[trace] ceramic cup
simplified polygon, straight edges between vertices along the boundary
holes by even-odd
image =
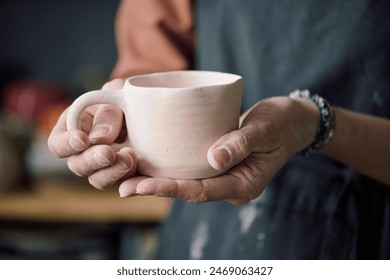
[[[89,106],[96,104],[113,104],[119,106],[124,113],[128,132],[128,139],[121,145],[132,147],[136,152],[138,159],[138,173],[153,177],[167,177],[177,179],[196,179],[212,177],[222,173],[212,168],[208,162],[207,157],[208,150],[218,138],[227,133],[238,128],[243,86],[242,78],[237,75],[226,73],[206,71],[174,71],[134,76],[127,79],[122,89],[118,90],[98,90],[85,93],[75,100],[68,113],[67,122],[68,130],[80,129],[79,119],[82,112]]]

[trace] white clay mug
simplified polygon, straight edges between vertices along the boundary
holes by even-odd
[[[176,179],[197,179],[213,177],[223,173],[212,168],[208,162],[207,155],[209,148],[223,135],[238,128],[243,88],[242,78],[237,75],[227,73],[207,71],[174,71],[134,76],[127,79],[122,89],[118,90],[97,90],[88,92],[82,95],[74,101],[69,110],[67,118],[67,126],[68,130],[80,129],[79,119],[81,114],[87,107],[97,104],[111,104],[119,106],[124,112],[128,134],[127,140],[121,146],[128,146],[134,149],[138,158],[137,170],[139,174],[155,177],[166,177]]]

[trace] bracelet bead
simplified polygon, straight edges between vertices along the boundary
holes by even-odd
[[[301,98],[312,101],[316,105],[320,112],[320,122],[315,139],[312,144],[302,151],[301,150],[301,154],[308,156],[316,153],[323,147],[328,144],[332,137],[335,127],[335,116],[330,104],[327,100],[316,94],[312,94],[307,90],[299,91],[301,90],[295,90],[289,94],[289,98]]]

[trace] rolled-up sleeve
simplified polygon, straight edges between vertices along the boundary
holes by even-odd
[[[192,61],[194,45],[193,19],[192,4],[192,0],[122,0],[119,6],[115,23],[118,54],[117,62],[111,74],[111,78],[125,78],[137,74],[149,73],[153,72],[188,69],[192,67]]]

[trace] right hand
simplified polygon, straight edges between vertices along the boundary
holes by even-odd
[[[81,130],[68,131],[66,125],[66,118],[68,109],[63,112],[48,139],[48,146],[51,153],[61,158],[68,158],[67,163],[70,170],[78,176],[88,176],[89,182],[98,189],[104,189],[112,185],[114,182],[128,178],[136,173],[137,159],[134,150],[128,147],[118,148],[117,142],[123,140],[123,136],[126,132],[124,122],[123,113],[120,108],[113,105],[95,105],[86,109],[80,118],[81,126]],[[122,88],[125,80],[123,79],[115,79],[105,84],[101,89],[114,90]]]

